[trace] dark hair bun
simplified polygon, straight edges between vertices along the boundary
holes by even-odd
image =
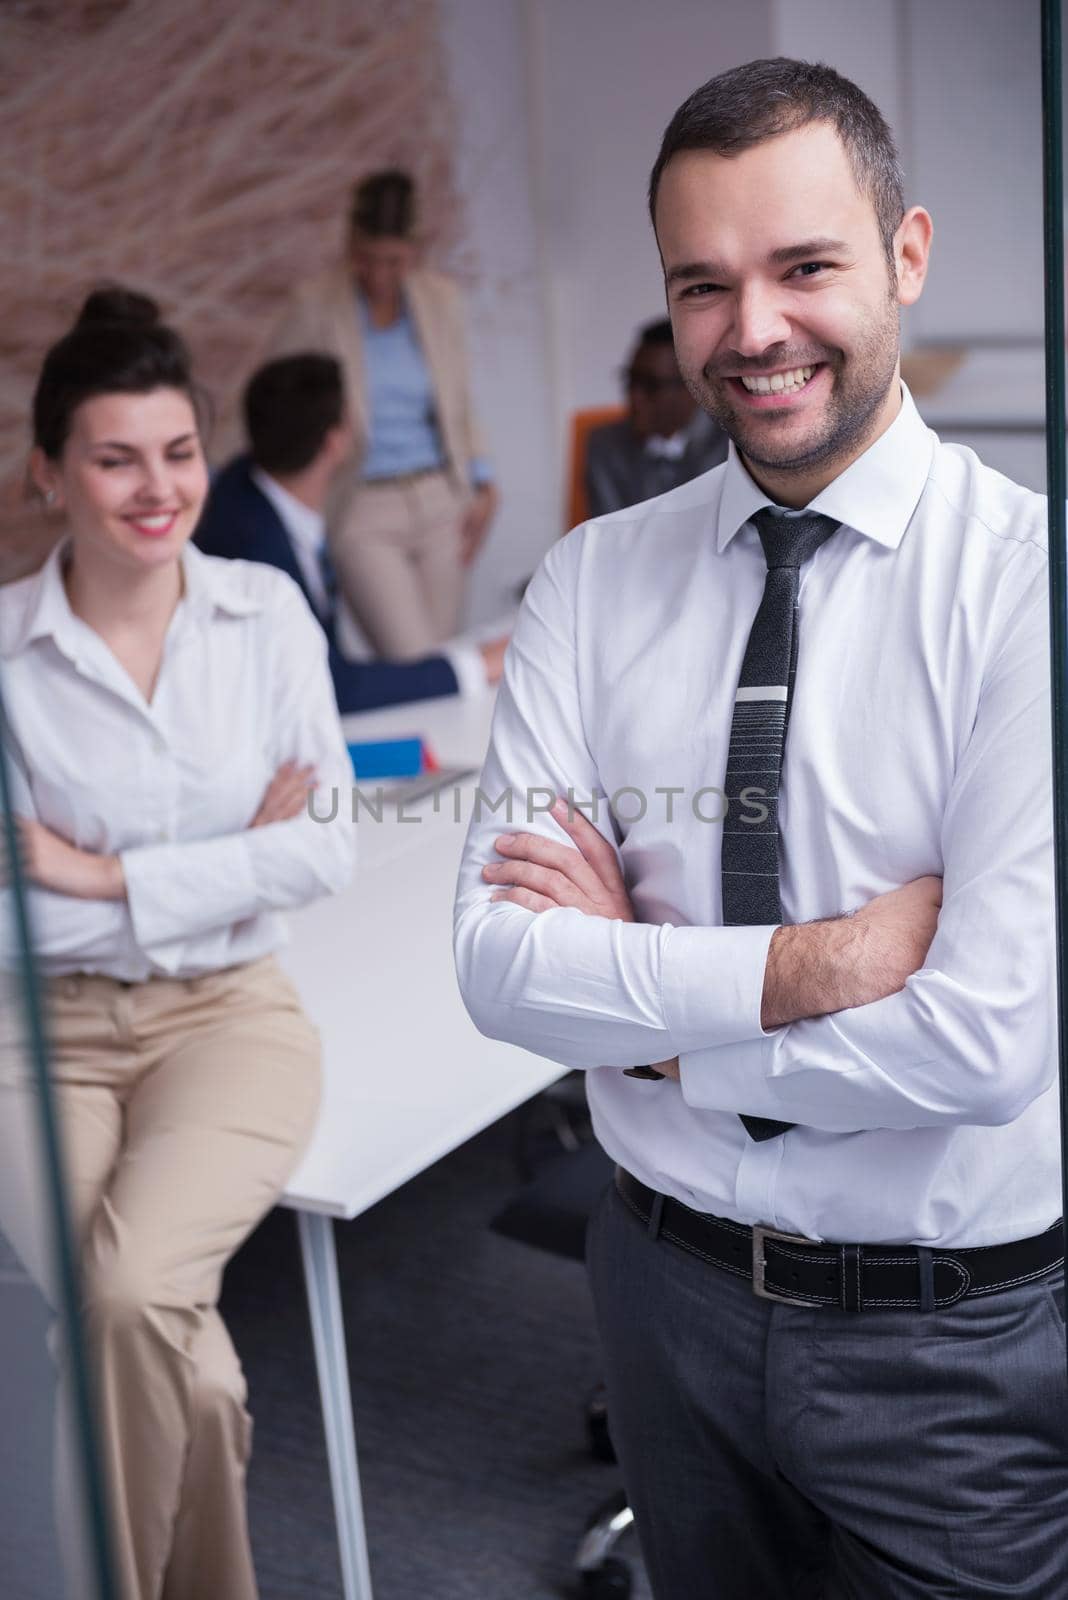
[[[72,328],[46,354],[33,399],[33,440],[51,461],[59,459],[69,434],[72,418],[79,405],[98,394],[143,395],[164,387],[183,391],[198,410],[198,396],[193,382],[189,352],[180,336],[160,319],[159,308],[149,296],[113,283],[99,287],[87,297]]]
[[[370,175],[357,185],[354,191],[350,215],[351,225],[370,237],[409,238],[415,223],[415,185],[408,173],[398,169],[387,169]]]
[[[156,302],[146,294],[115,284],[101,287],[90,293],[83,304],[74,325],[77,328],[106,325],[113,327],[120,325],[132,329],[144,329],[160,325],[160,310]]]

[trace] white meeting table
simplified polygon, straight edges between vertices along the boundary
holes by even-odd
[[[352,824],[350,795],[343,795],[334,825],[357,827],[357,867],[349,889],[290,916],[291,942],[279,955],[323,1041],[323,1100],[316,1131],[281,1200],[296,1210],[327,1445],[345,1600],[371,1600],[372,1592],[360,1491],[333,1227],[334,1221],[352,1219],[562,1075],[563,1068],[519,1049],[482,1038],[466,1014],[455,982],[451,949],[452,908],[456,876],[477,778],[487,742],[493,698],[489,693],[475,700],[443,699],[384,709],[344,720],[350,740],[424,735],[442,765],[471,767],[473,772],[429,798],[384,810],[379,823],[363,807]],[[455,820],[458,795],[463,821]]]

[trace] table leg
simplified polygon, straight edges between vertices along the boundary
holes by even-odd
[[[345,1600],[373,1600],[356,1454],[353,1418],[332,1218],[315,1213],[298,1210],[297,1219],[327,1447]]]

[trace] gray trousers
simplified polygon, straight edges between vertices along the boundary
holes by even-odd
[[[1068,1600],[1068,1380],[1066,1376],[1063,1274],[937,1312],[869,1311],[853,1314],[772,1303],[753,1296],[751,1285],[652,1234],[611,1187],[590,1220],[588,1263],[604,1353],[610,1424],[656,1600],[978,1600],[983,1596]]]

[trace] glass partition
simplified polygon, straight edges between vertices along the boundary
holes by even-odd
[[[0,699],[0,1171],[0,1477],[0,1589],[7,1600],[112,1600],[100,1477],[96,1465],[75,1279],[76,1263],[67,1220],[60,1145],[49,1087],[40,987],[33,962],[17,840],[17,759],[4,734],[3,706]]]
[[[1064,127],[1063,122],[1065,64],[1060,0],[1042,0],[1043,171],[1044,193],[1046,441],[1049,508],[1050,589],[1050,626],[1059,1028],[1059,1053],[1062,1150],[1062,1183],[1066,1201],[1062,1213],[1068,1219],[1068,1024],[1065,1007],[1068,1000],[1068,725],[1068,574],[1066,570],[1065,289],[1064,219],[1065,211]]]

